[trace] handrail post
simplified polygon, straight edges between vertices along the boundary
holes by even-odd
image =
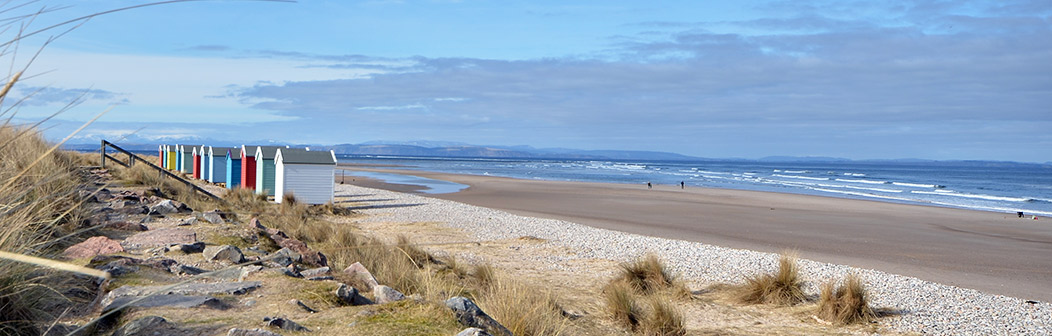
[[[100,166],[105,169],[106,153],[106,145],[107,141],[105,140],[101,140],[100,153],[101,153]]]

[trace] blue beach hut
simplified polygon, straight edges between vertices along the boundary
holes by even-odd
[[[224,147],[215,147],[209,146],[206,158],[208,162],[208,166],[206,170],[206,180],[212,183],[225,183],[229,180],[226,179],[226,154],[232,148]]]
[[[198,166],[199,176],[198,174],[197,178],[203,180],[208,180],[209,165],[208,159],[208,150],[209,146],[201,145],[198,149],[198,153],[200,160],[197,164]]]
[[[226,188],[229,189],[239,186],[241,179],[241,161],[242,153],[241,155],[242,148],[231,148],[226,153],[225,159],[226,165]]]

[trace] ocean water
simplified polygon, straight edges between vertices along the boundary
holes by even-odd
[[[546,180],[637,184],[644,188],[647,182],[664,185],[678,185],[681,181],[688,187],[707,187],[791,193],[970,209],[1014,214],[1021,211],[1028,215],[1052,216],[1052,167],[1038,165],[951,163],[783,163],[732,161],[674,162],[664,161],[551,160],[438,158],[424,157],[386,157],[338,155],[340,163],[396,165],[401,169]],[[442,191],[455,191],[459,188],[447,188]]]

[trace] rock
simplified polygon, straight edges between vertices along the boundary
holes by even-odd
[[[177,226],[189,226],[193,225],[197,223],[197,218],[193,217],[191,217],[183,220],[178,223]]]
[[[125,214],[143,214],[147,213],[150,209],[144,206],[140,205],[138,201],[132,200],[120,199],[116,199],[110,202],[109,202],[107,206],[113,209],[117,212]]]
[[[493,336],[484,330],[479,328],[469,327],[456,334],[456,336]]]
[[[374,304],[373,302],[367,298],[364,297],[359,294],[358,290],[345,284],[340,284],[340,285],[335,292],[335,294],[340,301],[344,304],[353,306]]]
[[[302,262],[302,256],[298,253],[286,248],[282,248],[282,249],[276,252],[265,257],[264,259],[275,264],[280,265],[277,267],[286,267],[295,263],[296,262]]]
[[[289,304],[297,307],[309,313],[316,313],[317,311],[311,308],[301,301],[296,299],[293,299],[288,302]]]
[[[300,274],[304,277],[316,277],[330,274],[330,267],[320,267],[318,268],[310,269],[301,271]]]
[[[179,208],[176,201],[171,200],[163,200],[149,207],[149,214],[154,215],[165,215],[179,212]]]
[[[215,246],[204,248],[204,256],[206,260],[213,261],[227,262],[236,264],[244,262],[244,257],[241,251],[237,247],[230,245],[224,245],[220,246]]]
[[[191,266],[179,264],[173,266],[168,270],[172,273],[179,275],[195,275],[205,273],[209,271]]]
[[[146,231],[149,229],[145,225],[138,223],[134,223],[126,221],[118,221],[114,222],[110,222],[105,225],[105,227],[118,230],[135,231]]]
[[[121,244],[125,248],[165,247],[174,244],[190,244],[197,241],[196,234],[193,230],[180,228],[164,228],[160,229],[147,231],[135,234],[125,239]]]
[[[110,274],[111,277],[117,277],[138,271],[138,267],[129,266],[118,261],[114,261],[102,266],[96,268],[96,269],[104,271]]]
[[[306,277],[305,280],[312,281],[324,281],[335,280],[334,276],[328,275],[323,275],[325,276],[320,276]]]
[[[162,317],[158,316],[146,316],[127,323],[114,332],[113,336],[151,335],[167,335],[176,328],[168,321]]]
[[[290,238],[287,235],[280,231],[275,229],[266,229],[265,232],[268,237],[280,246],[296,252],[301,255],[302,262],[318,266],[327,266],[327,258],[320,252],[309,249],[305,243],[296,239]]]
[[[123,286],[115,289],[106,295],[101,301],[103,305],[109,305],[125,297],[138,297],[152,295],[235,295],[241,295],[246,294],[262,286],[262,282],[258,281],[246,281],[244,282],[204,283],[191,283],[183,284],[167,289],[168,286]]]
[[[379,285],[373,288],[373,295],[377,303],[382,304],[399,301],[405,299],[405,295],[390,287],[383,285]]]
[[[267,322],[267,326],[281,329],[285,330],[301,332],[310,332],[311,330],[296,323],[290,320],[283,318],[275,318],[265,317],[263,321]]]
[[[227,336],[282,336],[276,333],[261,329],[262,328],[250,329],[233,328],[228,331]]]
[[[466,326],[480,328],[490,331],[495,335],[502,336],[511,336],[512,334],[509,330],[484,312],[469,299],[462,297],[453,297],[445,301],[447,307],[452,310],[460,323]]]
[[[176,244],[168,247],[169,251],[174,251],[181,252],[186,254],[197,253],[202,253],[206,247],[205,242],[196,242],[191,244]]]
[[[212,211],[208,211],[201,214],[201,218],[210,223],[215,224],[224,224],[225,221],[221,213],[217,209]]]
[[[78,199],[84,200],[84,202],[89,203],[99,203],[99,195],[92,190],[78,190]]]
[[[250,227],[265,231],[269,229],[262,225],[258,218],[254,217],[248,222]]]
[[[108,312],[126,305],[129,307],[142,308],[168,307],[169,308],[190,308],[205,307],[217,309],[225,308],[225,305],[219,300],[213,297],[207,296],[167,295],[155,295],[146,297],[128,296],[118,298],[104,308],[103,313]]]
[[[262,270],[263,268],[262,266],[250,265],[248,266],[244,266],[240,268],[239,281],[243,281],[244,277],[245,278],[252,273],[257,272]]]
[[[353,278],[360,282],[367,287],[368,290],[373,290],[378,284],[373,276],[360,262],[356,262],[343,270],[343,273],[350,275]]]
[[[64,251],[64,255],[68,258],[74,259],[83,258],[92,258],[99,255],[123,252],[125,250],[118,241],[102,236],[95,236],[68,248]]]

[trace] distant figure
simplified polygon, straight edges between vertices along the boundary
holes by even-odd
[[[1024,217],[1024,213],[1021,211],[1019,212],[1017,212],[1017,214],[1019,218],[1023,218]]]
[[[648,189],[652,189],[652,185],[651,182],[648,181],[647,183]]]
[[[685,189],[685,185],[684,181],[681,181],[681,189]]]

